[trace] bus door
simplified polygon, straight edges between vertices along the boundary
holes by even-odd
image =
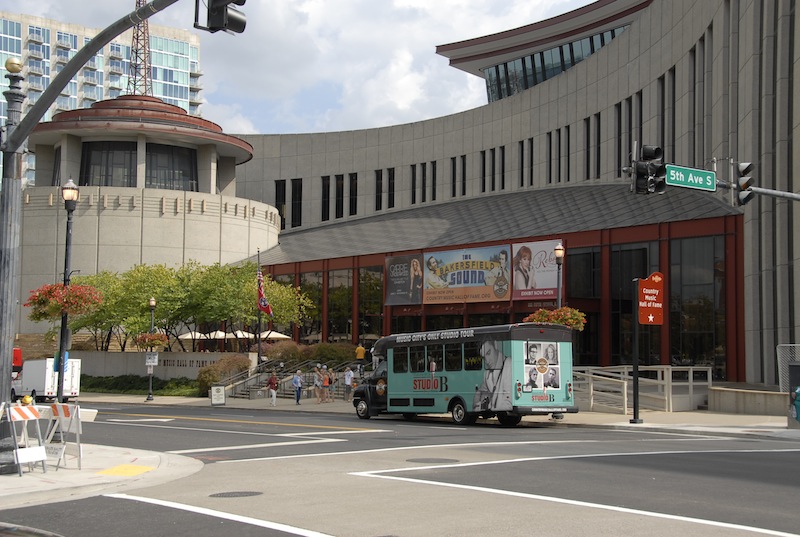
[[[387,379],[388,364],[387,360],[382,360],[372,374],[367,380],[369,399],[369,405],[372,411],[377,413],[385,410],[387,406],[388,386],[388,377]]]

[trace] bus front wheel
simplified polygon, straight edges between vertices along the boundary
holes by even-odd
[[[469,425],[474,424],[477,418],[477,415],[468,412],[464,403],[460,399],[452,405],[451,412],[453,422],[458,425]]]
[[[369,407],[367,401],[362,399],[357,402],[356,409],[357,416],[361,419],[369,419],[370,417]]]

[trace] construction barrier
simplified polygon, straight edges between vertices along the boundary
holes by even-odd
[[[14,463],[17,467],[19,475],[22,476],[22,464],[28,464],[30,471],[34,469],[36,463],[41,461],[43,472],[47,471],[46,463],[47,459],[45,444],[42,437],[39,421],[41,416],[37,407],[30,405],[6,405],[6,419],[10,423],[14,439]],[[28,431],[28,425],[33,421],[37,444],[32,446],[31,436]]]
[[[56,461],[56,470],[63,464],[66,468],[66,454],[72,455],[77,458],[78,469],[81,469],[82,461],[82,452],[80,437],[82,430],[79,406],[63,403],[56,403],[49,406],[49,417],[51,421],[46,437],[46,450],[48,456]]]

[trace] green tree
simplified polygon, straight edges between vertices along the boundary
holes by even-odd
[[[129,339],[150,331],[151,315],[149,303],[151,297],[156,299],[156,307],[154,311],[155,328],[166,333],[174,332],[176,321],[171,318],[171,312],[180,307],[183,291],[178,288],[174,269],[161,265],[137,265],[122,275],[122,285],[124,290],[125,300],[118,302],[118,313],[122,320],[122,326],[125,336],[125,343]]]
[[[100,291],[104,298],[103,303],[94,311],[88,314],[71,319],[70,326],[74,331],[85,329],[93,335],[96,350],[108,351],[112,338],[120,339],[122,319],[118,314],[118,304],[124,300],[122,281],[118,274],[107,271],[103,271],[97,274],[86,276],[75,276],[74,281],[80,284],[94,287]]]
[[[177,336],[187,328],[195,329],[224,324],[230,329],[254,329],[258,313],[256,266],[253,262],[235,266],[210,265],[203,266],[196,262],[190,262],[177,269],[168,268],[164,265],[138,265],[120,275],[106,271],[94,275],[75,277],[72,289],[77,291],[82,286],[95,290],[102,296],[102,303],[93,308],[71,312],[70,325],[73,330],[85,329],[93,334],[97,350],[107,350],[115,338],[123,351],[132,339],[150,331],[150,297],[155,298],[154,322],[156,330],[170,336],[168,346],[178,340]],[[265,294],[273,308],[274,317],[261,318],[264,324],[270,321],[282,325],[302,322],[313,303],[297,288],[273,281],[268,275],[264,277]],[[36,303],[42,302],[37,311],[53,307],[53,300],[45,300],[43,294]],[[54,309],[53,321],[60,316],[61,306]]]

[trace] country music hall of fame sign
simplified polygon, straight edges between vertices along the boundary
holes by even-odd
[[[654,272],[647,279],[638,279],[638,320],[640,325],[662,325],[664,316],[664,276],[659,272]]]

